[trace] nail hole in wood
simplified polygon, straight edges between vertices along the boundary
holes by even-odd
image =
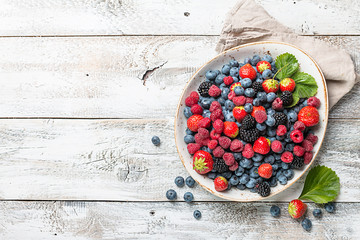
[[[86,74],[86,76],[89,76],[89,74]]]
[[[188,12],[184,12],[184,16],[187,17],[191,14]]]
[[[151,210],[150,213],[151,216],[154,216],[155,215],[155,211],[153,210]]]

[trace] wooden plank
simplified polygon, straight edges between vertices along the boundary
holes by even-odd
[[[0,25],[0,36],[9,36],[82,35],[158,35],[181,34],[204,35],[216,35],[220,34],[226,14],[238,0],[229,0],[225,3],[215,0],[189,1],[185,0],[177,1],[155,0],[150,2],[145,0],[132,0],[88,1],[80,0],[64,1],[49,1],[45,3],[41,0],[30,1],[18,0],[9,1],[1,0]],[[358,23],[360,19],[357,11],[360,7],[358,1],[345,0],[341,1],[323,0],[288,0],[275,2],[271,0],[257,0],[270,14],[284,24],[303,34],[313,35],[320,34],[360,34],[360,29]]]
[[[360,234],[359,224],[360,220],[356,209],[360,207],[360,203],[336,203],[336,213],[330,214],[323,209],[323,216],[320,220],[313,217],[312,210],[319,207],[314,204],[308,204],[309,210],[307,214],[313,225],[312,230],[308,233],[301,227],[300,220],[291,219],[287,212],[287,203],[275,203],[281,210],[281,217],[273,218],[269,212],[272,203],[196,203],[191,204],[166,202],[152,203],[112,202],[105,203],[99,202],[0,202],[1,217],[0,222],[0,235],[2,239],[28,239],[107,239],[161,239],[165,238],[172,239],[306,239],[310,238],[317,239],[356,239]],[[196,208],[202,212],[202,218],[197,221],[192,215]]]
[[[172,120],[56,120],[2,119],[0,123],[0,193],[0,199],[65,200],[107,200],[130,201],[166,201],[165,192],[171,188],[176,189],[179,195],[178,201],[183,201],[182,197],[184,193],[190,190],[194,193],[195,201],[216,201],[220,200],[198,186],[193,189],[185,187],[180,189],[176,187],[173,181],[176,176],[188,176],[179,159],[174,142]],[[337,172],[341,180],[341,193],[337,201],[354,202],[360,200],[360,178],[357,172],[359,165],[359,154],[360,144],[358,140],[358,133],[360,129],[360,120],[330,120],[327,135],[318,158],[318,163],[331,167]],[[283,193],[270,200],[275,201],[287,201],[299,196],[302,189],[303,179]],[[150,140],[153,135],[158,135],[162,142],[160,147],[153,146]]]
[[[0,117],[88,118],[162,118],[173,117],[181,91],[192,74],[203,64],[216,55],[214,48],[219,37],[160,36],[162,37],[118,37],[96,38],[0,38]],[[359,37],[321,37],[337,46],[343,47],[351,53],[359,70],[360,63],[359,48]],[[360,117],[360,109],[351,107],[348,103],[360,101],[358,85],[344,103],[333,111],[331,117]]]

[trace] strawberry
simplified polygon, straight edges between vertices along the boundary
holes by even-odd
[[[314,107],[310,106],[306,106],[299,111],[298,116],[298,120],[304,123],[306,127],[310,127],[315,125],[318,124],[319,120],[319,114],[318,110]]]
[[[188,118],[187,122],[187,126],[191,131],[196,132],[198,131],[199,125],[198,127],[199,122],[203,119],[203,116],[199,115],[193,115],[189,118]]]
[[[249,64],[246,64],[240,68],[239,73],[240,77],[243,78],[251,78],[249,79],[254,80],[256,77],[256,72],[254,68]]]
[[[197,173],[201,174],[205,174],[209,172],[213,169],[213,160],[211,154],[205,151],[201,150],[200,150],[196,152],[193,157],[193,168]]]
[[[234,107],[233,110],[233,115],[235,119],[239,122],[240,122],[244,119],[247,114],[244,108],[244,106],[236,106],[238,107]]]
[[[262,106],[253,106],[253,112],[252,110],[251,114],[255,119],[256,117],[256,112],[261,111],[265,112],[266,114],[266,111],[264,107]]]
[[[290,202],[288,207],[288,211],[291,216],[292,217],[296,219],[301,217],[305,213],[307,209],[307,205],[300,200],[299,199],[295,199]]]
[[[228,187],[228,183],[227,179],[221,176],[218,177],[214,179],[214,184],[215,190],[221,192],[221,191],[225,191]]]
[[[238,134],[239,133],[239,129],[236,123],[234,122],[224,122],[224,128],[223,133],[227,136],[231,138],[235,138]]]
[[[284,79],[280,81],[280,89],[282,92],[287,91],[293,92],[295,88],[296,85],[294,80],[290,78],[284,78]]]
[[[253,148],[254,152],[265,155],[265,154],[269,153],[270,149],[270,142],[267,138],[263,137],[259,137],[254,143]]]
[[[241,86],[241,83],[239,82],[235,82],[237,83],[233,83],[230,87],[230,91],[234,91],[234,88],[238,86],[242,87]]]
[[[272,177],[272,166],[268,163],[263,163],[265,164],[261,164],[258,168],[258,174],[262,177],[268,179],[271,177]]]
[[[262,86],[265,92],[267,93],[272,92],[276,93],[279,89],[279,82],[277,80],[273,79],[269,79],[265,80],[262,84]]]
[[[269,62],[265,61],[259,61],[256,66],[258,72],[262,74],[264,70],[269,69],[271,70],[271,64]]]

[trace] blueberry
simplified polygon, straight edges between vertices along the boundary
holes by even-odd
[[[206,146],[202,146],[204,147],[201,147],[201,150],[205,151],[211,154],[212,152],[212,150]]]
[[[275,118],[271,115],[267,115],[267,120],[265,122],[266,125],[270,127],[271,127],[275,126],[276,120],[275,122]]]
[[[270,209],[270,212],[273,217],[278,217],[280,216],[280,212],[281,212],[279,207],[274,205],[274,207],[273,205]]]
[[[192,202],[194,198],[192,193],[188,192],[187,191],[184,195],[184,200],[187,202]]]
[[[179,176],[175,178],[175,182],[176,186],[181,187],[183,187],[185,183],[184,178],[180,176]]]
[[[221,175],[227,179],[230,179],[232,175],[232,172],[230,171],[228,171],[221,174]]]
[[[251,98],[255,96],[255,92],[253,88],[248,88],[246,89],[245,90],[245,96],[250,97],[251,97]]]
[[[274,109],[270,108],[269,107],[266,111],[266,112],[268,116],[269,118],[269,116],[273,116],[276,112]]]
[[[211,80],[215,80],[215,79],[217,75],[217,73],[213,71],[209,70],[210,71],[207,71],[205,75],[207,79]]]
[[[227,110],[232,111],[235,106],[235,104],[230,100],[226,100],[225,102],[225,106]]]
[[[260,162],[253,162],[253,166],[255,167],[259,167],[262,163]]]
[[[266,110],[267,109],[271,108],[272,105],[271,104],[266,102],[266,103],[263,104],[263,106]]]
[[[237,186],[237,188],[241,190],[245,190],[246,188],[247,187],[243,184],[239,183]]]
[[[289,167],[290,167],[288,163],[282,162],[281,164],[281,168],[285,170],[289,169]]]
[[[260,106],[261,102],[258,98],[254,98],[256,99],[253,99],[253,103],[251,103],[255,106]]]
[[[278,179],[280,183],[280,184],[285,185],[287,184],[287,178],[282,174],[280,175],[279,175]]]
[[[277,163],[273,163],[275,164],[272,164],[272,168],[274,172],[275,171],[279,169],[279,165]]]
[[[287,169],[289,170],[286,170],[283,172],[284,176],[288,179],[286,180],[291,180],[294,176],[294,171],[291,169]]]
[[[191,135],[195,134],[195,133],[191,131],[191,130],[187,128],[185,132],[186,132],[187,135]]]
[[[301,225],[306,231],[310,231],[312,227],[312,222],[307,218],[306,218],[301,221]]]
[[[313,212],[314,217],[319,218],[322,216],[322,210],[320,209],[314,209]]]
[[[155,146],[159,146],[160,144],[160,138],[157,136],[153,136],[151,140],[152,142]]]
[[[273,58],[269,55],[265,54],[267,55],[264,55],[262,59],[265,61],[269,62],[270,64],[273,60]]]
[[[285,114],[289,113],[288,112],[287,109],[284,109],[283,112]]]
[[[230,73],[230,67],[231,69],[230,65],[226,64],[224,65],[223,66],[221,72],[226,75],[229,75]]]
[[[249,78],[245,78],[241,80],[240,79],[241,86],[245,88],[251,87],[252,83],[251,79]]]
[[[239,177],[243,175],[244,171],[245,171],[244,168],[243,168],[239,166],[238,169],[235,170],[235,175]]]
[[[257,153],[256,152],[252,158],[253,161],[255,162],[259,162],[263,160],[264,156],[260,154]]]
[[[250,177],[254,178],[258,178],[259,176],[258,172],[258,168],[256,167],[254,167],[250,169]]]
[[[281,155],[279,154],[274,154],[275,160],[280,161],[281,161]]]
[[[230,67],[239,67],[239,63],[234,59],[230,60],[229,63]]]
[[[224,88],[221,93],[221,97],[225,99],[225,100],[228,99],[228,95],[230,91],[228,88]]]
[[[269,155],[264,158],[264,162],[267,163],[272,164],[270,165],[274,164],[275,160],[274,156],[273,155]]]
[[[299,106],[295,106],[294,109],[294,110],[297,114],[298,112],[299,114],[300,108]]]
[[[234,89],[234,93],[238,96],[244,95],[244,88],[240,86],[236,86]]]
[[[187,135],[184,137],[184,142],[187,144],[196,142],[195,141],[195,139],[193,135]]]
[[[277,186],[277,179],[274,177],[272,177],[270,181],[270,186],[273,187]],[[276,171],[273,171],[273,175],[274,173]]]
[[[281,141],[285,139],[285,135],[281,136],[278,136],[277,134],[276,139],[277,140]]]
[[[335,206],[333,202],[328,202],[330,203],[326,203],[324,206],[326,211],[330,213],[333,213],[335,210]]]
[[[253,161],[249,159],[245,158],[244,157],[241,161],[240,159],[240,166],[244,168],[248,168],[248,169],[252,167],[253,163]]]
[[[250,177],[248,174],[243,174],[240,178],[239,182],[242,184],[246,184],[248,181],[249,183]]]
[[[250,180],[246,183],[246,187],[250,189],[254,188],[257,182],[256,179],[252,178],[250,178]]]
[[[307,100],[305,100],[302,104],[305,106],[307,106]]]
[[[226,77],[226,75],[222,74],[221,74],[217,76],[215,80],[215,83],[218,85],[222,84],[223,82],[224,77]]]
[[[276,65],[274,64],[277,62],[274,61],[270,63],[272,68],[272,69],[276,69]]]
[[[272,128],[268,128],[267,130],[267,134],[269,137],[273,137],[276,136],[276,129]]]
[[[239,178],[235,175],[233,175],[230,179],[229,181],[231,185],[235,186],[236,185],[239,183]]]
[[[246,103],[244,107],[245,111],[245,112],[250,113],[251,113],[253,109],[253,105],[250,103]]]
[[[276,140],[276,137],[269,137],[268,140],[269,138],[270,142],[272,142]]]
[[[210,111],[206,109],[206,110],[203,111],[203,117],[205,118],[207,118],[205,117],[210,118],[211,113],[210,112]]]
[[[240,153],[233,153],[235,160],[236,160],[238,161],[242,159],[242,154]]]
[[[246,64],[250,63],[250,61],[251,59],[247,57],[247,58],[244,59],[244,64]]]
[[[295,111],[290,111],[288,114],[288,120],[289,118],[290,122],[294,122],[293,123],[297,121],[297,115]]]
[[[168,200],[172,200],[176,199],[177,195],[176,191],[172,189],[168,190],[166,193],[166,197]]]
[[[217,177],[217,174],[214,172],[209,172],[208,174],[207,172],[207,177],[213,180]]]
[[[271,92],[267,94],[267,102],[271,103],[275,100],[276,96],[276,94],[272,92]]]
[[[184,110],[184,116],[187,118],[191,117],[193,115],[191,111],[191,108],[189,107],[185,107]]]
[[[272,73],[273,72],[269,69],[265,69],[262,73],[262,77],[265,79],[267,79],[271,77]]]
[[[258,92],[257,94],[257,98],[262,102],[268,101],[267,100],[267,94],[264,92]]]
[[[266,126],[267,125],[258,123],[257,122],[256,127],[259,131],[262,131],[266,130]]]
[[[230,190],[231,189],[233,185],[229,184],[228,185],[227,190]]]
[[[211,103],[210,99],[204,99],[200,101],[200,105],[205,109],[209,109],[211,104]]]
[[[252,59],[250,61],[251,65],[256,66],[256,65],[260,60],[261,62],[261,59],[259,55],[254,55]]]
[[[234,77],[238,77],[239,75],[239,68],[235,67],[233,67],[231,68],[229,74],[230,72],[230,76]]]
[[[223,106],[225,103],[225,99],[221,97],[217,99],[219,100],[218,101],[220,104],[221,105]],[[227,98],[227,97],[226,96],[226,98]]]
[[[195,180],[190,176],[188,176],[185,181],[186,185],[191,188],[194,187],[195,183]]]
[[[193,213],[194,218],[198,220],[199,219],[200,219],[202,215],[200,211],[199,210],[195,210]]]
[[[289,143],[285,145],[285,151],[287,151],[292,152],[294,148],[295,144],[291,143]]]
[[[234,76],[231,77],[233,77],[233,81],[234,83],[239,82],[239,78]]]

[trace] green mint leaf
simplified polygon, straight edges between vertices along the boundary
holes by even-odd
[[[293,55],[289,53],[285,53],[278,56],[275,63],[276,67],[279,71],[277,75],[276,75],[279,80],[281,80],[285,78],[290,77],[296,72],[298,71],[299,67],[299,65],[297,60],[294,55]]]
[[[314,96],[317,92],[318,86],[314,78],[310,75],[306,73],[302,72],[296,72],[292,77],[294,80],[296,84],[295,91],[294,91],[299,97],[300,98],[308,98]]]
[[[336,198],[339,193],[340,189],[340,183],[339,178],[335,172],[331,169],[327,167],[323,166],[316,166],[310,170],[306,178],[303,190],[299,198],[299,199],[303,199],[310,200],[316,203],[326,203],[332,201]]]

